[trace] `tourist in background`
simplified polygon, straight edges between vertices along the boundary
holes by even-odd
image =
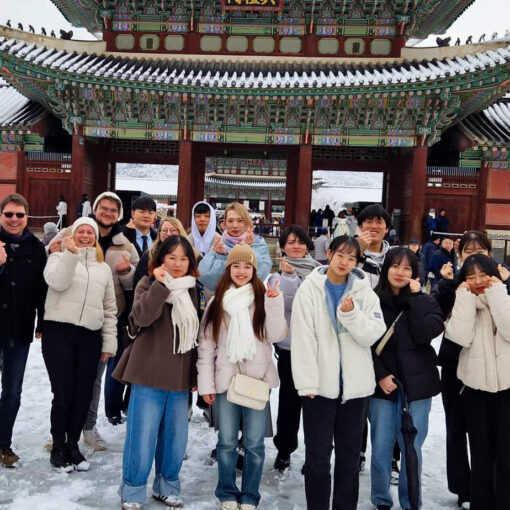
[[[83,213],[83,204],[87,201],[91,202],[90,201],[87,193],[84,193],[82,196],[78,205],[77,212],[77,216],[79,217],[84,216]]]
[[[462,395],[469,439],[471,465],[470,510],[484,510],[488,509],[503,510],[510,508],[510,413],[510,299],[507,288],[503,283],[496,263],[485,255],[478,253],[468,257],[464,260],[457,279],[458,285],[451,316],[446,325],[446,337],[461,346],[457,375],[463,384]]]
[[[425,218],[425,228],[427,239],[427,240],[431,239],[434,234],[434,233],[438,231],[437,224],[436,212],[434,208],[431,208]]]
[[[225,265],[225,270],[218,283],[214,297],[208,305],[200,336],[198,368],[198,390],[208,404],[215,404],[219,430],[217,449],[219,478],[215,494],[222,504],[222,510],[256,510],[260,500],[259,488],[264,460],[264,438],[269,402],[262,411],[230,402],[227,398],[227,390],[232,379],[238,371],[252,378],[266,381],[272,389],[278,386],[278,376],[272,360],[272,343],[284,339],[287,331],[284,313],[284,298],[277,290],[278,284],[265,288],[257,273],[258,262],[254,251],[248,244],[234,246],[229,252]],[[239,429],[243,432],[244,459],[241,491],[236,484],[236,466]]]
[[[98,243],[99,232],[96,222],[89,218],[80,218],[73,223],[70,235],[65,236],[62,252],[55,252],[50,255],[43,275],[49,287],[45,305],[44,333],[42,343],[43,356],[50,380],[53,396],[51,415],[51,429],[53,444],[50,461],[54,467],[66,471],[72,470],[85,471],[90,467],[78,448],[78,442],[86,421],[99,361],[105,361],[117,351],[116,327],[116,306],[114,286],[111,270],[104,261],[103,252]]]
[[[3,367],[1,376],[0,419],[0,463],[6,467],[14,467],[20,458],[11,448],[13,428],[20,405],[23,381],[30,345],[33,340],[35,326],[35,338],[41,339],[46,289],[46,284],[43,277],[43,272],[46,262],[46,256],[43,244],[31,232],[27,227],[29,206],[24,197],[18,194],[9,194],[0,203],[0,349],[3,359]]]
[[[333,210],[332,210],[329,205],[330,204],[326,205],[324,210],[323,213],[323,219],[328,221],[326,226],[328,227],[329,231],[331,231],[333,219],[335,218],[335,214]]]
[[[454,250],[454,239],[448,235],[445,235],[441,237],[439,248],[431,257],[429,267],[430,272],[434,275],[434,279],[430,279],[431,283],[431,290],[435,291],[439,282],[443,277],[441,273],[441,270],[445,264],[450,263],[455,275],[457,271],[457,262]]]
[[[434,276],[430,269],[430,264],[432,256],[439,248],[441,237],[436,234],[434,234],[431,238],[424,243],[421,249],[422,260],[424,272],[426,276],[426,281],[434,278]]]
[[[361,255],[357,239],[341,235],[333,240],[328,251],[329,266],[318,267],[303,281],[295,296],[291,320],[291,361],[294,384],[302,399],[305,443],[305,488],[308,510],[327,510],[330,506],[331,483],[330,460],[333,442],[335,450],[335,466],[333,496],[333,509],[353,510],[357,508],[359,485],[359,463],[364,425],[367,417],[368,399],[375,390],[375,379],[370,347],[386,331],[378,299],[364,273],[356,268]]]
[[[357,234],[358,225],[357,214],[356,210],[353,208],[348,208],[347,211],[347,221],[349,228],[349,235],[354,236]]]
[[[320,235],[321,230],[319,230],[323,228],[323,220],[324,218],[322,209],[318,209],[318,210],[315,215],[314,219],[314,223],[316,235]]]
[[[44,235],[42,241],[44,245],[44,246],[48,246],[51,241],[58,233],[58,229],[57,225],[53,222],[47,222],[43,225],[43,229]]]
[[[387,331],[394,326],[394,332],[378,356],[375,351],[380,342],[372,345],[375,374],[377,385],[375,393],[370,399],[369,416],[372,449],[371,456],[371,499],[376,510],[389,510],[393,505],[390,488],[395,440],[405,453],[405,447],[402,432],[402,401],[395,379],[402,383],[417,434],[414,444],[418,459],[418,475],[422,470],[422,447],[428,432],[428,422],[432,399],[440,390],[439,373],[436,366],[436,354],[430,342],[444,330],[442,313],[435,300],[421,291],[417,258],[409,249],[398,247],[390,251],[385,258],[376,292],[379,297]],[[399,501],[402,509],[410,509],[406,469],[406,457],[403,453],[401,457],[401,466],[399,480]],[[420,507],[421,503],[421,485],[420,481]]]
[[[421,242],[415,238],[410,240],[408,246],[410,250],[414,253],[417,258],[418,262],[418,276],[423,289],[425,287],[427,279],[427,274],[424,265],[424,258],[421,249]]]
[[[146,485],[154,461],[155,477],[152,488],[154,498],[172,508],[179,508],[183,506],[179,476],[186,449],[188,433],[188,392],[196,386],[196,348],[198,341],[199,319],[198,315],[199,303],[196,284],[197,264],[192,247],[184,236],[173,235],[158,244],[157,250],[149,265],[149,275],[144,277],[137,286],[132,311],[129,318],[130,334],[136,338],[125,351],[114,373],[114,378],[132,385],[123,460],[123,477],[119,492],[124,510],[138,510],[146,501]]]
[[[326,265],[328,263],[327,252],[330,242],[328,235],[328,231],[326,227],[321,227],[318,231],[318,237],[313,241],[314,247],[314,257],[317,262],[322,265]]]
[[[67,202],[64,196],[65,195],[60,195],[58,204],[56,207],[57,213],[59,217],[58,224],[59,228],[62,229],[66,228],[68,226],[67,219],[67,211],[68,207]]]
[[[156,203],[151,197],[143,195],[135,199],[132,205],[132,226],[125,226],[123,231],[126,237],[135,247],[140,258],[146,250],[151,248],[157,237],[157,232],[153,227],[156,215]]]
[[[272,262],[267,244],[263,238],[253,233],[253,223],[250,215],[245,206],[237,202],[233,202],[226,207],[225,214],[225,230],[220,238],[217,238],[211,249],[200,262],[199,266],[200,276],[200,280],[207,289],[214,292],[217,282],[224,272],[227,258],[229,251],[235,246],[241,244],[250,246],[253,250],[257,258],[257,275],[261,280],[265,280],[269,274],[272,266]]]
[[[351,235],[349,226],[347,220],[346,211],[342,209],[338,214],[333,220],[332,225],[332,239],[339,236],[344,235]]]
[[[436,221],[436,228],[438,232],[446,233],[449,232],[449,219],[446,215],[446,210],[444,209],[440,209],[439,214]]]
[[[194,248],[198,250],[202,256],[206,255],[211,249],[220,236],[220,235],[216,233],[216,217],[214,208],[211,205],[204,201],[200,201],[193,206],[192,213],[192,218],[191,233],[188,237],[188,239]]]

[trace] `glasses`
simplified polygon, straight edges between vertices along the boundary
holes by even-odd
[[[19,219],[21,219],[25,217],[26,215],[26,213],[16,212],[18,213],[10,212],[5,212],[1,213],[6,217],[9,218],[13,218],[11,217],[15,216]]]
[[[119,210],[117,209],[106,208],[102,206],[98,206],[100,207],[98,208],[101,212],[114,215],[117,214],[118,214]]]
[[[163,229],[159,232],[162,234],[169,234],[174,235],[178,234],[178,231],[175,229],[166,230],[168,229]]]

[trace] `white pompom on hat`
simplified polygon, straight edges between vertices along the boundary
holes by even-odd
[[[96,238],[96,242],[98,241],[99,237],[99,233],[97,224],[94,219],[86,217],[81,217],[76,220],[73,224],[71,228],[72,235],[74,236],[75,233],[78,228],[82,225],[87,225],[93,228],[95,233]]]

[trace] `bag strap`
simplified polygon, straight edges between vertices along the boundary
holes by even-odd
[[[237,362],[236,365],[236,369],[237,367],[236,373],[238,373],[242,375],[245,375],[242,373],[241,366],[241,362]],[[264,380],[266,376],[270,370],[270,367],[269,367],[264,374],[261,380]],[[271,358],[271,362],[272,364],[272,360]]]
[[[401,311],[388,329],[382,338],[375,350],[377,356],[380,356],[384,348],[389,340],[392,336],[394,332],[395,325],[402,315],[404,311]]]

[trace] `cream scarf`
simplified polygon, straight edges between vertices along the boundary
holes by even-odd
[[[165,271],[165,285],[170,292],[166,302],[172,305],[172,310],[171,315],[173,327],[173,353],[176,354],[176,346],[177,330],[179,333],[179,344],[177,354],[183,354],[189,351],[198,345],[198,338],[199,322],[195,306],[194,306],[188,291],[189,289],[194,287],[196,283],[195,277],[190,276],[186,276],[178,278],[173,278],[169,273]]]
[[[249,308],[254,303],[254,292],[251,284],[247,284],[237,288],[233,286],[226,291],[224,295],[222,305],[224,310],[231,318],[228,328],[226,348],[228,360],[233,363],[251,360],[255,354],[256,350],[256,339],[254,334],[252,320]]]

